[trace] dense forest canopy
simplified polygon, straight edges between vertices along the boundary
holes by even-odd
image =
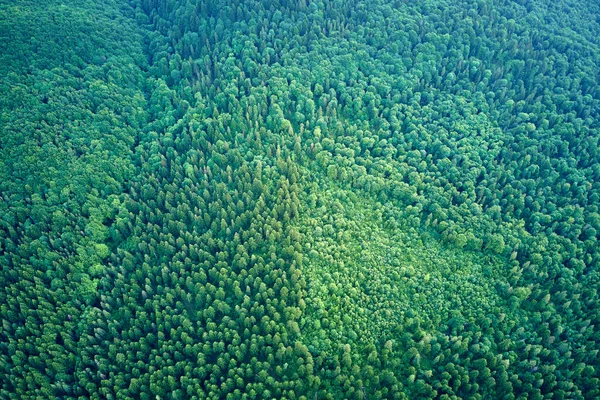
[[[66,0],[0,1],[0,398],[14,399],[43,398],[142,399],[596,399],[600,397],[600,150],[600,3],[579,0],[329,1]]]

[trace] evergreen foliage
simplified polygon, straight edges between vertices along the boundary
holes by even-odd
[[[600,5],[579,0],[467,1],[192,0],[20,1],[0,2],[0,398],[225,399],[599,398],[600,394],[600,305],[598,296],[600,240]]]

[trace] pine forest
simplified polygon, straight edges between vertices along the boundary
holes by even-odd
[[[600,1],[591,0],[0,0],[0,399],[330,399],[599,399],[600,387]]]

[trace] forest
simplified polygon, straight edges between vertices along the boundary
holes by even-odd
[[[371,399],[599,399],[600,387],[600,2],[577,0],[103,0],[0,0],[0,399]]]

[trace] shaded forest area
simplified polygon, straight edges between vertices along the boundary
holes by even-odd
[[[384,1],[105,0],[102,4],[88,0],[0,1],[0,398],[184,399],[595,399],[600,397],[600,270],[600,4],[576,0]]]

